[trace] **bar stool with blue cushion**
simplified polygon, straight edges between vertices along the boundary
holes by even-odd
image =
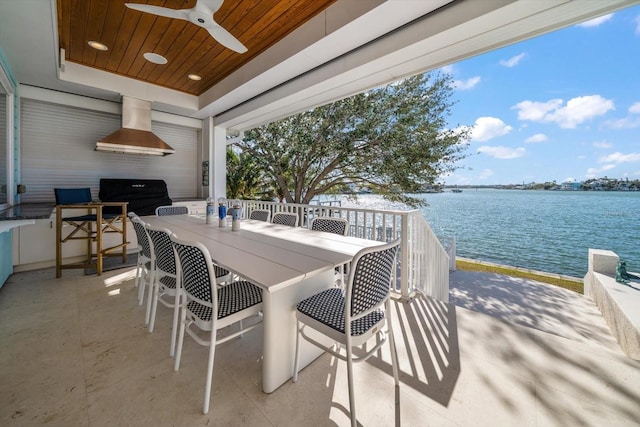
[[[298,224],[298,215],[294,213],[283,212],[279,212],[274,214],[271,222],[274,224],[287,225],[287,226],[296,227]]]
[[[167,206],[160,206],[156,208],[155,212],[156,216],[184,215],[189,214],[188,206],[178,205],[169,205]]]
[[[250,282],[242,280],[233,282],[223,287],[218,287],[215,282],[213,266],[210,253],[202,243],[185,241],[172,236],[171,238],[178,262],[178,278],[183,292],[180,303],[180,318],[177,351],[174,369],[179,370],[185,330],[198,344],[209,347],[209,354],[205,388],[203,413],[207,414],[209,409],[212,377],[216,344],[220,344],[236,337],[258,326],[259,322],[243,327],[242,320],[255,317],[261,321],[260,313],[262,309],[262,290]],[[217,330],[240,322],[240,330],[221,339],[217,339]],[[201,330],[210,332],[209,339],[202,338],[191,327],[196,327]]]
[[[260,221],[269,222],[271,213],[269,210],[261,209],[255,209],[251,211],[249,215],[249,219],[260,220]]]
[[[127,246],[126,234],[127,202],[93,202],[90,188],[55,188],[54,192],[56,203],[56,277],[61,277],[62,269],[75,268],[85,268],[95,267],[97,275],[101,275],[103,267],[103,256],[121,256],[124,264],[128,258],[126,252]],[[87,244],[87,258],[85,263],[65,264],[61,263],[63,259],[62,244],[76,240],[85,240]],[[103,247],[103,238],[105,233],[119,233],[122,241],[112,246]],[[63,236],[63,225],[71,226],[72,230]],[[103,213],[103,208],[109,206],[117,213]],[[69,211],[81,211],[79,215],[64,215]]]
[[[346,289],[330,288],[300,302],[296,308],[297,330],[293,383],[298,380],[298,364],[300,340],[301,337],[347,363],[350,411],[352,426],[356,426],[355,400],[353,386],[353,363],[363,361],[375,353],[386,341],[385,324],[388,331],[395,384],[399,385],[397,365],[397,357],[390,316],[390,288],[395,274],[396,256],[400,243],[399,239],[390,243],[360,250],[354,258]],[[336,349],[323,345],[304,331],[308,327],[328,337],[341,345]],[[363,355],[357,358],[353,357],[353,347],[362,347]],[[368,349],[364,344],[376,337],[375,345]],[[340,350],[342,345],[346,348],[346,356]]]

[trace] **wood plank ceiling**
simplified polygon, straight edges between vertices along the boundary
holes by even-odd
[[[148,4],[176,9],[194,8],[196,0],[57,0],[59,46],[65,50],[65,60],[195,95],[201,94],[224,78],[332,4],[336,0],[226,0],[214,16],[215,21],[243,43],[248,49],[247,53],[241,54],[226,48],[212,38],[206,30],[184,20],[165,18],[127,8],[125,2]],[[158,65],[145,60],[142,55],[147,52],[152,52],[163,56],[168,60],[168,64]],[[97,41],[107,46],[109,50],[99,51],[89,46],[88,41]],[[188,74],[197,74],[203,78],[199,81],[188,79]]]

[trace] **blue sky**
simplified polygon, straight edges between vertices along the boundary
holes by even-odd
[[[581,181],[599,177],[640,179],[640,6],[635,6],[599,18],[444,67],[442,71],[450,73],[456,86],[452,99],[459,101],[452,109],[451,126],[474,125],[468,152],[469,156],[457,165],[463,168],[444,178],[445,184],[470,185],[508,184],[554,181],[559,183],[569,180]]]

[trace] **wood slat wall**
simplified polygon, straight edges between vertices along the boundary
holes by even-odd
[[[192,128],[157,122],[152,123],[153,132],[176,150],[175,154],[163,157],[99,152],[94,151],[96,141],[118,129],[122,118],[118,115],[32,100],[23,98],[21,116],[21,145],[22,183],[27,186],[27,192],[21,196],[22,202],[54,202],[53,189],[57,187],[91,187],[94,200],[98,200],[99,182],[100,178],[164,179],[167,183],[170,198],[183,199],[197,198],[199,181],[198,155],[200,144],[200,131]]]

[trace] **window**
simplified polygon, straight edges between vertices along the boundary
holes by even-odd
[[[14,132],[14,96],[12,86],[8,77],[5,73],[3,68],[0,66],[0,209],[8,207],[13,203],[14,191],[13,178],[14,156],[13,148]]]

